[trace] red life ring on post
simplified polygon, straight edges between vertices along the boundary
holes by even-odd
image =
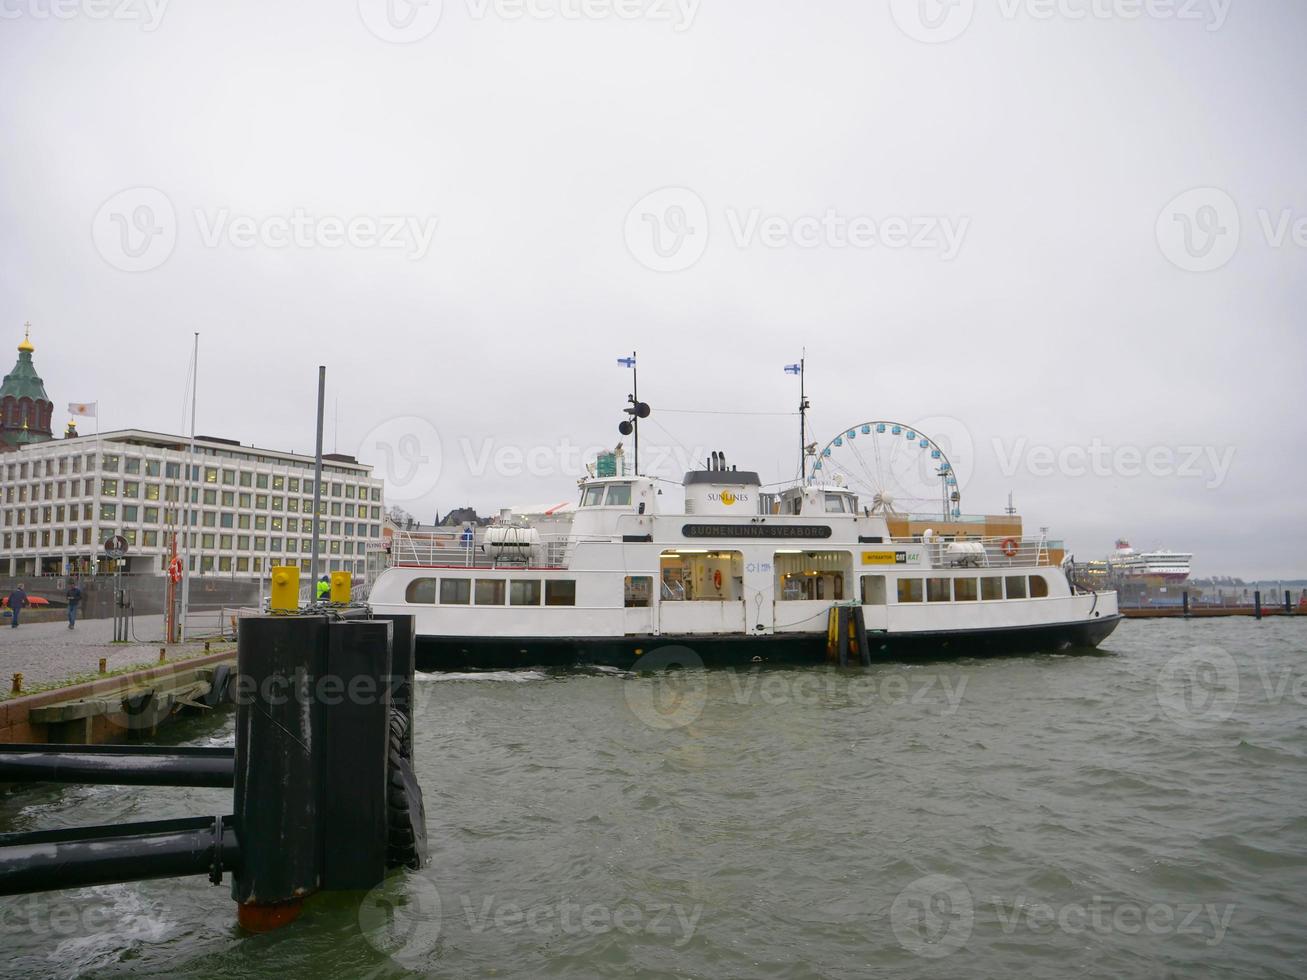
[[[175,557],[170,562],[168,568],[168,574],[171,580],[175,583],[181,582],[182,574],[182,565],[179,558]]]
[[[1010,558],[1015,556],[1019,549],[1019,545],[1017,541],[1011,538],[1007,538],[1001,543],[1001,548],[1005,556]]]
[[[716,569],[713,573],[713,584],[716,591],[721,591],[722,583],[722,575],[720,569]]]

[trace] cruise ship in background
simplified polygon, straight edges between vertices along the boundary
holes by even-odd
[[[1147,552],[1137,552],[1126,539],[1117,539],[1113,553],[1106,560],[1109,569],[1125,578],[1144,577],[1168,584],[1178,584],[1188,580],[1191,570],[1192,554],[1175,552],[1164,549]]]
[[[1112,589],[1118,592],[1122,605],[1162,605],[1180,602],[1191,572],[1192,554],[1160,549],[1149,551],[1136,551],[1127,539],[1117,539],[1112,553],[1103,559],[1092,560],[1077,567],[1076,573],[1089,587]],[[1188,587],[1192,599],[1197,600],[1202,590]]]

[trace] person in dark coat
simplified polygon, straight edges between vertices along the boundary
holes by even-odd
[[[17,628],[19,621],[19,615],[22,608],[28,604],[28,598],[24,587],[21,583],[8,595],[8,608],[10,609],[12,618],[11,623],[11,628]]]
[[[75,628],[76,617],[79,605],[82,599],[82,591],[75,580],[70,580],[65,596],[67,603],[67,609],[68,627],[70,630]]]

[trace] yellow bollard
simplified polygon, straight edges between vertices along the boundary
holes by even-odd
[[[330,591],[329,596],[330,602],[334,604],[347,605],[351,600],[351,584],[352,578],[351,573],[343,571],[331,572],[330,579]]]
[[[12,684],[11,693],[15,695],[21,694],[22,690],[23,673],[14,673],[12,680]]]
[[[298,609],[300,588],[300,570],[298,566],[274,566],[271,571],[271,588],[270,607],[271,611],[294,611]]]
[[[159,663],[164,663],[166,659],[166,647],[159,647]]]
[[[107,658],[99,658],[98,672],[101,674],[107,673]]]

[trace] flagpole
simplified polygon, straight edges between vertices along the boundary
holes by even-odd
[[[639,418],[638,379],[638,364],[635,350],[632,354],[633,390],[632,396],[637,410],[633,415],[634,431],[634,474],[637,478],[640,474],[639,459]]]
[[[806,348],[801,352],[800,371],[801,392],[800,411],[800,462],[799,479],[801,484],[805,482],[806,458],[805,446],[806,432],[806,412],[808,405],[806,397],[805,378],[806,356]]]
[[[184,474],[183,491],[184,498],[182,539],[183,547],[181,608],[179,618],[180,638],[183,643],[186,639],[186,624],[189,606],[191,575],[190,567],[191,470],[195,454],[196,413],[198,378],[198,350],[199,332],[194,332],[194,339],[192,373],[192,400],[188,451]]]

